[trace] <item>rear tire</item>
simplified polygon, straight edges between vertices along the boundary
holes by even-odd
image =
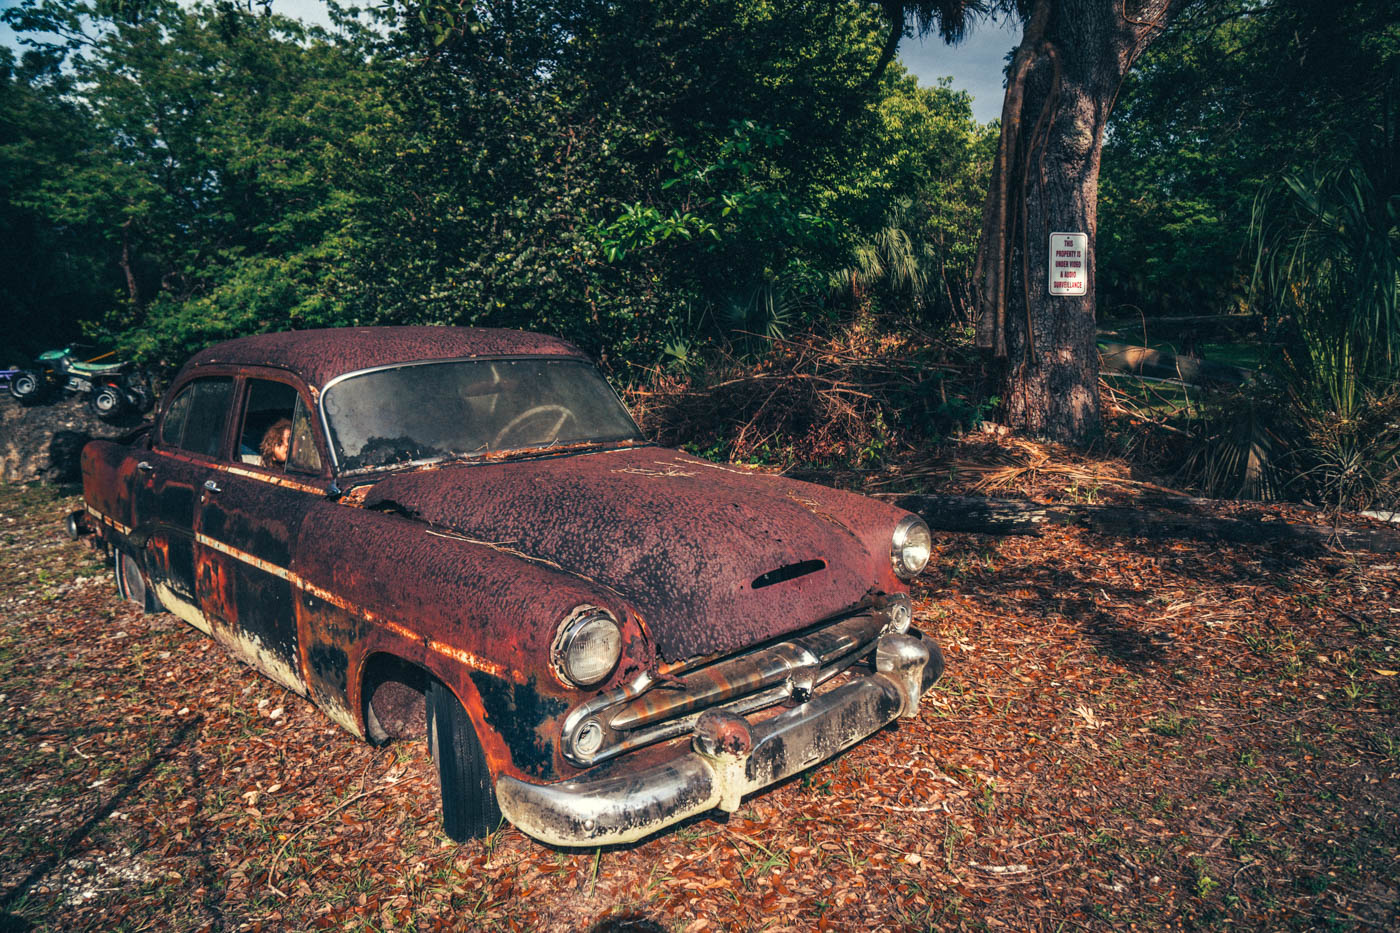
[[[138,561],[124,550],[116,550],[114,561],[114,568],[118,591],[122,598],[141,607],[144,613],[150,614],[163,611],[163,607],[150,588]]]
[[[22,404],[26,405],[33,404],[41,400],[47,387],[46,381],[38,373],[28,370],[21,370],[10,379],[9,390],[11,395]]]
[[[89,399],[89,406],[92,412],[104,421],[110,421],[120,418],[126,407],[126,400],[121,392],[117,387],[109,385],[103,385],[94,390]]]
[[[482,748],[469,717],[452,691],[436,680],[431,680],[426,691],[426,713],[429,749],[435,765],[441,797],[444,832],[454,841],[461,842],[489,835],[502,821],[491,777]]]

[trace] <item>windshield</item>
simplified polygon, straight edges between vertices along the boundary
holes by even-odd
[[[580,360],[536,359],[465,361],[408,365],[351,376],[328,387],[321,397],[330,439],[341,472],[390,467],[403,464],[513,450],[594,442],[641,441],[640,432],[614,392],[593,366]]]

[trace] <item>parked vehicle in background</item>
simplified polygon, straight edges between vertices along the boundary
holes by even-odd
[[[630,841],[710,809],[735,810],[743,796],[825,760],[917,708],[944,668],[940,649],[913,629],[909,583],[930,558],[930,532],[917,515],[853,494],[699,459],[648,443],[607,382],[579,350],[553,337],[504,330],[408,327],[310,331],[243,338],[199,352],[175,377],[150,430],[124,443],[93,441],[83,451],[84,521],[111,551],[120,593],[147,611],[170,610],[367,741],[425,735],[436,766],[446,833],[459,840],[493,831],[502,817],[549,844],[592,846]]]
[[[154,397],[147,374],[129,362],[102,363],[103,356],[87,361],[77,360],[72,345],[58,350],[47,351],[38,355],[32,368],[10,370],[8,385],[10,394],[24,405],[37,403],[57,391],[86,397],[90,409],[103,420],[114,421],[133,411],[144,414],[152,409]]]
[[[13,379],[25,371],[17,367],[11,366],[6,366],[0,369],[0,388],[11,390]]]

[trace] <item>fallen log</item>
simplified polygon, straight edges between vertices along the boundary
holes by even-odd
[[[921,515],[933,530],[1000,535],[1039,535],[1046,524],[1075,525],[1106,535],[1162,539],[1177,538],[1244,544],[1283,544],[1311,548],[1332,547],[1389,554],[1400,553],[1400,534],[1386,529],[1361,529],[1280,521],[1271,516],[1225,517],[1201,512],[1212,505],[1209,500],[1161,497],[1142,507],[1064,503],[1050,505],[1012,499],[953,495],[907,495],[896,500],[895,505]]]
[[[1144,347],[1101,340],[1099,344],[1102,371],[1165,379],[1178,379],[1188,383],[1200,385],[1221,384],[1236,385],[1247,381],[1253,373],[1238,367],[1187,356],[1178,356]]]

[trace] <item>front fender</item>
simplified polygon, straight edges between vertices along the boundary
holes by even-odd
[[[362,736],[365,732],[362,680],[365,661],[379,651],[418,665],[452,689],[472,719],[493,773],[547,778],[571,771],[558,754],[556,741],[565,711],[585,698],[632,679],[655,665],[654,651],[637,615],[608,589],[513,551],[504,543],[472,541],[401,516],[327,502],[309,512],[293,551],[292,570],[299,579],[298,631],[311,696],[335,718]],[[564,685],[551,671],[550,650],[558,623],[580,604],[609,609],[623,627],[624,655],[610,679],[586,691]]]

